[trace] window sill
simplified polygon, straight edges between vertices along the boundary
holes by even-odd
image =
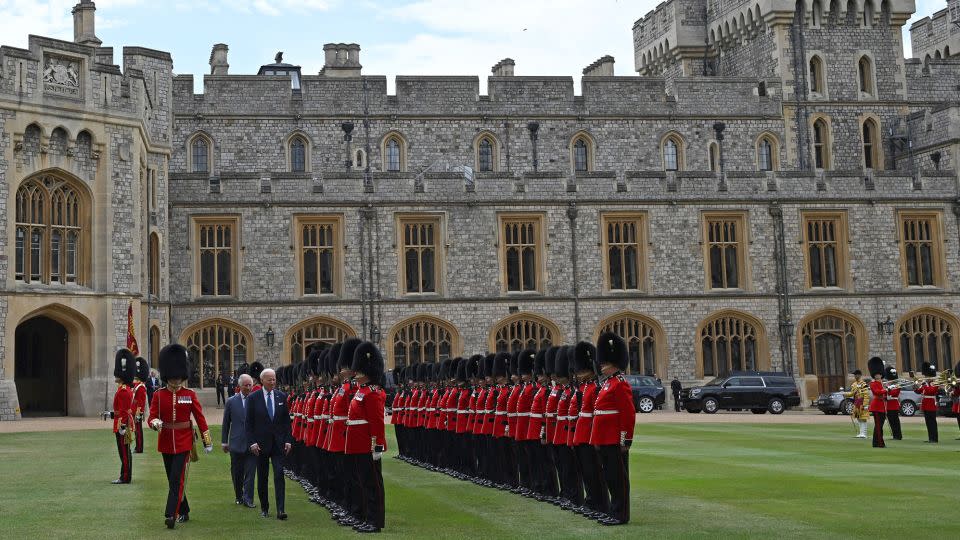
[[[621,297],[638,296],[643,296],[647,295],[647,291],[638,289],[630,290],[619,290],[610,289],[603,291],[608,295]]]
[[[527,296],[534,297],[543,295],[543,291],[504,291],[503,295],[514,297],[520,297]]]
[[[434,298],[441,298],[443,295],[439,292],[428,292],[424,293],[420,292],[406,292],[401,294],[401,298],[423,298],[427,299]]]
[[[239,297],[236,295],[199,295],[194,297],[194,301],[204,302],[202,301],[218,302],[226,300],[239,300]]]
[[[336,300],[340,298],[340,295],[336,293],[324,293],[322,294],[302,294],[299,296],[303,299],[312,300]]]
[[[744,289],[740,288],[710,288],[705,291],[708,293],[723,294],[738,293],[742,294],[748,292]]]
[[[946,291],[943,287],[935,285],[925,285],[921,286],[906,286],[906,290],[909,292],[921,292],[938,293]]]
[[[830,287],[808,287],[806,291],[813,293],[825,293],[823,294],[832,293],[842,293],[847,292],[847,288],[836,286]]]

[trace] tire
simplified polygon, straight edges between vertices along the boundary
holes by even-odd
[[[782,398],[772,398],[768,404],[767,409],[771,414],[778,415],[783,413],[785,409],[785,404]]]
[[[750,411],[754,414],[764,414],[768,411],[766,409],[760,408],[755,408]]]
[[[642,396],[638,401],[637,410],[642,413],[651,413],[655,409],[655,405],[653,399],[648,396]]]
[[[708,414],[712,414],[716,413],[719,409],[719,403],[714,397],[709,397],[703,400],[703,411]]]
[[[915,415],[917,410],[916,404],[913,401],[908,400],[901,402],[900,411],[900,416],[906,416],[910,417]]]
[[[841,408],[841,412],[846,415],[851,415],[853,411],[853,405],[852,401],[846,401],[846,400],[842,403]]]

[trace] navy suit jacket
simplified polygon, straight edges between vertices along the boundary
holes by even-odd
[[[262,389],[252,393],[247,397],[246,420],[246,436],[248,447],[255,443],[259,445],[261,452],[260,456],[282,456],[284,443],[292,443],[291,422],[288,410],[287,395],[275,388],[273,392],[274,404],[274,419],[270,419],[266,406],[264,393]]]
[[[228,444],[230,452],[241,453],[246,453],[251,445],[247,443],[246,420],[246,411],[242,401],[242,393],[236,393],[226,401],[222,425],[222,444]],[[250,406],[250,395],[247,398],[247,406]]]

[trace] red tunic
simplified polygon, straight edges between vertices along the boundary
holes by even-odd
[[[158,437],[158,451],[167,454],[177,454],[187,452],[191,449],[193,441],[193,432],[191,418],[192,414],[206,444],[209,440],[208,426],[202,411],[200,401],[193,390],[186,388],[182,388],[175,393],[167,388],[162,388],[155,391],[150,406],[148,425],[152,423],[154,419],[159,419],[165,424],[161,427]],[[175,425],[184,423],[190,424],[189,426],[172,428],[167,425]]]
[[[330,398],[332,393],[330,388],[324,387],[321,391],[321,395],[319,399],[315,400],[313,413],[316,426],[315,431],[314,438],[308,441],[308,445],[317,448],[321,448],[325,441],[329,425],[329,414]]]
[[[922,396],[921,403],[921,411],[932,411],[936,412],[938,410],[936,397],[939,392],[939,387],[931,385],[926,382],[924,382],[922,386],[916,391]]]
[[[420,388],[414,388],[407,400],[405,418],[405,426],[410,427],[416,427],[416,424],[418,416],[418,407],[420,395]]]
[[[887,409],[886,398],[887,394],[887,390],[881,381],[872,380],[869,385],[872,395],[872,396],[869,406],[869,412],[881,412],[885,413]]]
[[[442,395],[438,387],[429,392],[429,401],[426,410],[426,429],[438,429],[440,424],[441,415],[440,404]]]
[[[486,435],[492,435],[493,433],[495,418],[495,412],[497,397],[496,387],[492,386],[486,387],[485,401],[483,415],[484,419],[482,428],[481,429],[481,434]]]
[[[568,414],[571,391],[568,387],[558,386],[559,392],[559,396],[556,402],[556,421],[553,435],[550,441],[556,445],[566,445],[568,436]]]
[[[325,449],[331,452],[340,453],[344,453],[346,433],[346,422],[351,400],[352,400],[356,389],[352,381],[346,381],[338,389],[334,397],[331,414],[332,416],[330,425],[328,426],[327,441]]]
[[[508,402],[511,391],[510,387],[506,385],[499,385],[496,392],[494,412],[494,426],[492,432],[493,437],[507,437],[507,430],[509,426],[508,411]]]
[[[951,396],[953,400],[952,411],[954,413],[960,414],[960,385],[954,387],[952,391]]]
[[[582,397],[579,393],[579,389],[575,384],[571,384],[569,391],[567,417],[567,439],[566,444],[572,447],[575,443],[576,428],[579,422],[580,402]],[[587,429],[589,432],[589,423]]]
[[[126,384],[121,384],[116,391],[113,403],[113,433],[119,432],[121,425],[132,428],[133,420],[134,394],[132,390]]]
[[[306,399],[302,401],[300,413],[302,436],[301,440],[307,443],[316,440],[316,435],[319,425],[314,411],[319,400],[319,395],[317,391],[312,391]]]
[[[465,433],[467,430],[467,423],[470,394],[470,388],[462,388],[457,391],[455,404],[456,410],[455,416],[456,426],[455,431],[459,434]]]
[[[530,420],[530,414],[533,400],[536,389],[534,383],[523,383],[517,404],[517,423],[514,438],[519,441],[528,440],[528,435],[527,431]],[[514,433],[513,429],[510,433]]]
[[[887,411],[900,411],[900,405],[899,396],[902,391],[898,388],[892,388],[887,390],[887,396],[888,398],[886,403]]]
[[[562,386],[554,384],[550,389],[546,402],[545,416],[546,440],[550,445],[554,443],[556,428],[557,430],[558,418],[559,402],[562,392]]]
[[[622,445],[633,438],[636,413],[633,404],[631,387],[622,374],[618,373],[603,380],[594,402],[593,421],[589,442],[593,445]]]
[[[403,402],[402,392],[397,391],[391,405],[392,412],[391,416],[390,423],[396,425],[401,425]]]
[[[147,406],[147,393],[145,384],[141,382],[137,384],[134,390],[134,414],[138,416],[143,414],[146,410]]]
[[[522,384],[513,384],[508,386],[510,389],[507,404],[508,429],[505,435],[512,438],[516,438],[517,428],[517,406],[522,388]]]
[[[485,387],[479,387],[476,391],[472,404],[471,425],[471,431],[473,434],[480,435],[486,422],[486,397],[489,390]]]
[[[358,387],[349,402],[348,417],[346,421],[345,454],[363,454],[378,451],[383,452],[386,448],[384,413],[386,395],[381,387],[373,385],[365,384]]]
[[[545,418],[547,397],[551,390],[546,385],[534,384],[534,390],[535,392],[533,396],[528,420],[529,422],[525,438],[527,440],[540,440],[546,438],[546,427]]]
[[[581,400],[579,412],[576,422],[573,445],[590,444],[593,421],[593,415],[597,392],[597,382],[594,380],[581,384],[580,390],[581,394]]]

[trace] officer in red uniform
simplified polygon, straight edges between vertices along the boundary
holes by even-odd
[[[254,385],[251,392],[255,392],[262,389],[262,386],[260,382],[260,376],[265,367],[258,360],[249,365],[249,373],[254,380]]]
[[[493,370],[495,355],[491,353],[484,358],[482,372],[484,379],[484,402],[482,406],[482,414],[483,418],[480,430],[480,439],[481,453],[480,464],[483,480],[480,484],[489,487],[493,487],[498,478],[497,465],[497,453],[493,436],[497,390],[494,384]]]
[[[574,354],[573,368],[578,384],[575,399],[578,409],[574,426],[572,442],[579,466],[585,495],[583,506],[573,510],[593,520],[608,516],[609,498],[606,482],[601,466],[600,456],[597,449],[591,442],[591,434],[594,418],[594,407],[598,391],[596,365],[597,350],[593,344],[583,341],[577,344]]]
[[[533,445],[538,445],[538,438],[534,440],[529,439],[527,429],[529,425],[532,403],[536,388],[532,381],[533,375],[533,367],[536,356],[536,352],[530,348],[521,352],[518,357],[518,370],[520,391],[517,402],[516,417],[516,428],[513,436],[518,445],[518,470],[521,489],[520,493],[525,496],[535,496],[533,481],[532,466],[535,458]]]
[[[630,491],[629,478],[629,451],[634,433],[635,413],[630,385],[623,376],[629,360],[627,345],[616,333],[606,332],[598,338],[595,364],[602,377],[596,398],[590,443],[597,449],[610,498],[609,515],[598,517],[597,521],[604,525],[621,525],[629,522]]]
[[[168,493],[165,511],[165,523],[168,528],[174,528],[177,522],[188,522],[190,509],[186,494],[186,482],[189,456],[193,445],[194,433],[191,414],[196,421],[206,453],[212,452],[212,442],[199,399],[194,391],[183,386],[189,375],[189,359],[187,351],[181,344],[169,344],[159,352],[159,368],[161,380],[167,385],[155,392],[149,408],[148,426],[158,432],[158,451],[162,454],[168,481]]]
[[[455,442],[454,451],[455,459],[454,468],[459,474],[454,476],[463,479],[467,474],[468,460],[467,455],[469,451],[466,433],[467,431],[468,409],[471,390],[469,386],[467,371],[469,361],[460,357],[456,371],[456,380],[458,387],[456,393],[456,401],[451,403],[451,407],[455,408],[452,413],[455,424],[454,438]]]
[[[134,377],[134,416],[135,442],[134,453],[143,453],[143,417],[147,407],[147,388],[145,383],[148,379],[150,370],[148,362],[145,359],[138,357],[135,362],[136,366],[136,371]]]
[[[333,517],[340,525],[352,527],[360,523],[357,517],[361,509],[356,506],[357,499],[352,492],[357,486],[348,480],[351,476],[351,470],[344,453],[347,427],[346,423],[349,407],[357,388],[353,380],[352,364],[354,353],[362,341],[356,338],[349,338],[341,344],[337,363],[341,385],[334,397],[331,422],[328,426],[327,441],[327,449],[334,461],[338,479],[338,502],[341,509],[332,512]]]
[[[921,395],[921,410],[923,413],[928,436],[928,443],[938,443],[937,407],[937,396],[939,393],[939,387],[934,385],[928,381],[924,381],[915,391]],[[922,375],[925,377],[932,377],[936,376],[936,366],[924,361],[922,364]]]
[[[535,356],[532,374],[533,380],[530,384],[532,395],[526,437],[532,488],[535,492],[534,499],[551,501],[557,494],[553,459],[549,449],[546,445],[547,426],[546,419],[546,404],[548,395],[550,391],[550,381],[546,371],[547,349],[541,349]],[[555,355],[555,350],[550,356]],[[551,346],[550,350],[556,349]]]
[[[892,433],[893,440],[902,440],[902,434],[899,413],[901,404],[899,398],[901,392],[900,388],[895,386],[887,388],[887,399],[886,403],[887,409],[887,419],[890,425]],[[887,365],[884,371],[884,379],[888,381],[896,381],[898,378],[897,370],[891,365]]]
[[[132,477],[132,457],[130,445],[130,435],[134,427],[134,393],[131,387],[136,369],[136,360],[132,352],[123,347],[116,353],[114,375],[117,388],[113,402],[113,410],[106,413],[113,421],[113,431],[121,464],[120,475],[112,484],[130,484]]]
[[[384,372],[384,363],[381,353],[373,343],[365,342],[356,347],[352,363],[352,369],[358,387],[349,404],[345,450],[357,488],[354,492],[358,500],[360,523],[353,526],[354,530],[364,533],[377,533],[384,527],[385,507],[381,463],[382,454],[386,449],[384,420],[385,392],[377,383],[382,379]]]
[[[575,397],[576,391],[575,385],[571,383],[571,361],[575,350],[569,346],[562,346],[557,353],[555,360],[555,380],[559,387],[561,392],[557,405],[557,424],[553,441],[558,453],[558,474],[560,482],[561,496],[560,507],[569,510],[583,506],[583,485],[579,470],[579,465],[572,445],[573,431],[579,412]]]
[[[883,360],[878,357],[873,357],[868,362],[868,369],[871,375],[872,379],[869,385],[872,395],[869,406],[869,410],[874,419],[874,425],[872,446],[876,448],[881,448],[886,447],[883,438],[883,426],[886,418],[887,404],[887,390],[882,381],[884,368]]]
[[[509,397],[512,390],[508,383],[510,358],[510,354],[505,352],[495,354],[492,375],[496,388],[496,394],[494,402],[494,420],[491,434],[494,440],[495,452],[494,458],[498,464],[494,483],[497,488],[503,490],[512,489],[516,484],[516,471],[508,468],[511,442],[508,435],[509,425],[508,417],[509,403]]]

